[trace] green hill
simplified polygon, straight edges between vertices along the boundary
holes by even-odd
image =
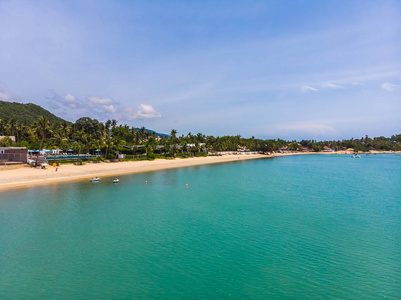
[[[30,103],[26,104],[12,102],[0,101],[0,119],[10,119],[14,118],[21,123],[31,124],[36,121],[42,115],[46,117],[51,123],[62,123],[64,122],[71,123],[58,117],[41,107],[35,104]]]

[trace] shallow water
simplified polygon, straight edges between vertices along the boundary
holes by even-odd
[[[136,299],[140,298],[185,299],[250,298],[255,299],[304,298],[359,299],[401,299],[401,156],[363,156],[360,160],[343,155],[309,155],[191,167],[123,176],[118,184],[111,184],[112,178],[103,178],[98,184],[85,181],[11,191],[1,193],[0,210],[0,299]]]

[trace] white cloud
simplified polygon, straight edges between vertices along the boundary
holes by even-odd
[[[161,118],[161,114],[154,109],[151,105],[144,104],[140,104],[138,107],[138,111],[137,112],[134,116],[133,118],[140,119],[160,118]]]
[[[305,93],[308,92],[313,91],[317,91],[319,90],[310,86],[302,86],[301,88],[301,92]]]
[[[68,93],[67,92],[64,96],[64,100],[71,103],[74,102],[75,102],[75,97],[72,95]]]
[[[343,89],[344,87],[339,85],[328,82],[327,83],[323,83],[322,86],[324,88],[340,89]]]
[[[77,108],[77,104],[75,96],[72,95],[68,93],[66,93],[63,98],[67,104],[67,106],[73,109]]]
[[[115,113],[116,111],[115,107],[111,104],[112,105],[104,105],[103,107],[107,112],[111,113]]]
[[[111,104],[113,102],[111,98],[102,98],[90,96],[87,97],[87,98],[89,101],[91,106],[100,105],[104,105]]]
[[[384,83],[381,86],[381,88],[387,91],[394,91],[400,88],[401,86],[396,84]]]
[[[20,97],[19,97],[10,91],[9,91],[7,87],[4,83],[0,81],[0,100],[11,101],[19,101],[20,99]]]
[[[122,107],[121,104],[111,98],[104,98],[92,96],[87,96],[88,103],[88,107],[87,108],[92,112],[99,116],[97,117],[103,118],[107,118],[111,117],[116,118],[118,119],[119,115],[114,115],[119,112]],[[111,113],[114,116],[110,116]]]

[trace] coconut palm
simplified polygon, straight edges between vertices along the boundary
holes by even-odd
[[[66,147],[66,144],[67,138],[59,132],[53,132],[51,140],[52,138],[55,142],[56,146],[60,149],[62,149]]]
[[[35,129],[37,133],[37,134],[41,136],[41,141],[39,149],[40,151],[42,148],[43,142],[45,138],[45,137],[50,131],[50,123],[48,119],[44,116],[43,115],[39,117],[38,121],[35,125]],[[38,162],[39,154],[39,150],[37,156],[36,160],[36,164]]]
[[[176,140],[177,130],[173,129],[172,128],[170,135],[171,140],[172,144],[175,144]]]
[[[88,140],[88,136],[85,132],[84,129],[80,129],[82,130],[76,131],[74,136],[77,141],[81,143],[79,143],[78,158],[79,158],[80,153],[82,145],[82,144],[87,145]]]
[[[143,143],[146,138],[146,132],[147,132],[145,127],[143,125],[140,130],[141,136],[141,142]]]

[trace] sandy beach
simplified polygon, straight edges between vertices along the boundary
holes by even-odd
[[[87,180],[96,176],[100,178],[128,174],[161,170],[168,169],[201,165],[254,159],[271,158],[272,156],[257,154],[252,154],[248,155],[230,155],[218,156],[198,157],[183,159],[178,159],[171,160],[159,159],[152,161],[134,161],[111,163],[90,163],[80,166],[69,164],[59,166],[57,170],[49,165],[46,169],[34,168],[25,165],[18,168],[14,168],[10,166],[0,166],[0,192],[4,190],[59,183],[77,180]]]

